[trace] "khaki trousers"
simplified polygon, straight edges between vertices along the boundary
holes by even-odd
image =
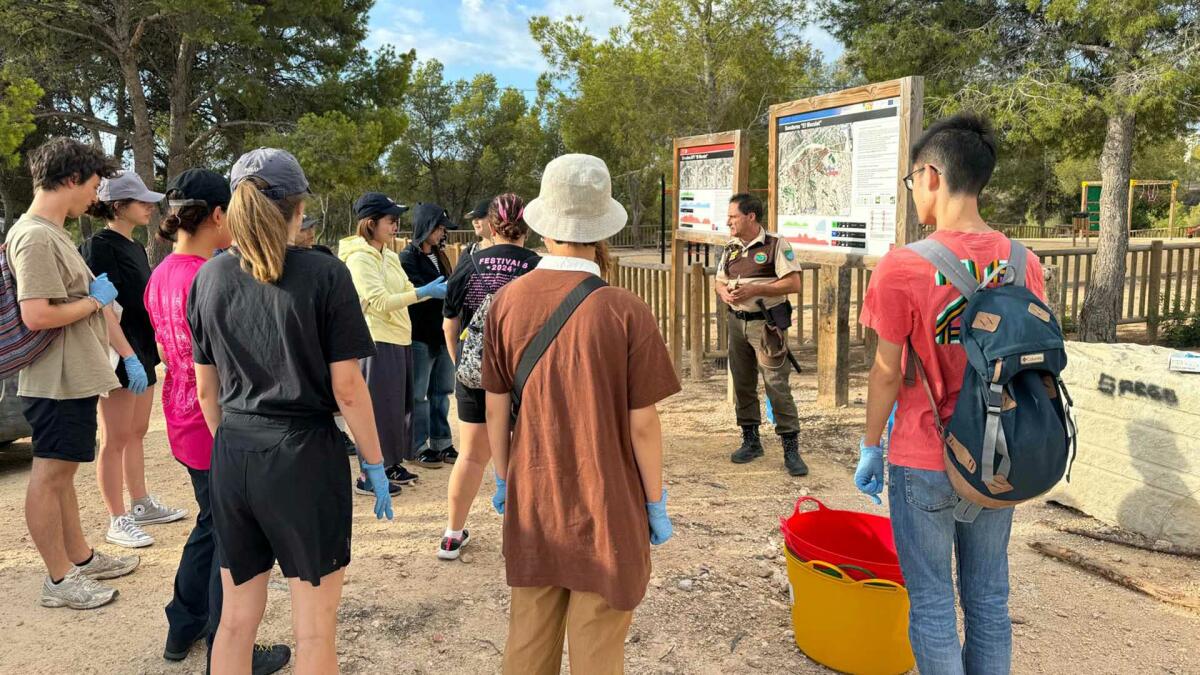
[[[621,675],[624,671],[624,642],[632,620],[632,611],[613,610],[599,594],[573,591],[557,587],[512,587],[509,633],[503,660],[503,674],[508,675],[558,675],[560,671],[565,633],[569,650],[570,672],[574,675]]]
[[[772,405],[776,423],[775,433],[781,435],[799,432],[798,412],[788,381],[793,368],[787,359],[777,368],[764,368],[758,362],[756,351],[762,348],[762,334],[766,322],[762,320],[744,321],[731,314],[727,323],[729,365],[735,393],[737,422],[739,426],[758,426],[761,422],[760,401],[758,395],[758,385],[760,372],[765,385],[766,394]]]

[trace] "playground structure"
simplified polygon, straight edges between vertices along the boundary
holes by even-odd
[[[1182,226],[1176,233],[1177,200],[1179,180],[1147,180],[1131,179],[1129,182],[1127,208],[1127,226],[1132,236],[1139,237],[1170,238],[1184,235]],[[1086,213],[1086,222],[1081,218],[1076,218],[1073,230],[1073,238],[1079,236],[1084,237],[1086,245],[1090,245],[1091,232],[1098,232],[1100,225],[1100,197],[1103,181],[1083,181],[1081,184],[1080,215]],[[1133,229],[1133,211],[1136,195],[1140,191],[1146,202],[1155,202],[1159,191],[1164,188],[1170,188],[1168,225],[1165,231],[1161,228]]]

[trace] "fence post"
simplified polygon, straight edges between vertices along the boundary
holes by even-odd
[[[620,285],[619,279],[620,256],[612,255],[609,260],[609,264],[608,269],[604,271],[607,275],[605,280],[611,285],[616,286]]]
[[[817,341],[817,406],[825,408],[832,408],[848,404],[849,364],[848,354],[849,350],[850,269],[846,267],[825,266],[821,270],[817,290],[816,303],[819,315]]]
[[[1058,265],[1043,265],[1044,288],[1048,305],[1053,313],[1058,319],[1061,327],[1065,318],[1063,315],[1063,304],[1061,303],[1060,292],[1061,280],[1060,269]],[[1063,326],[1063,333],[1068,332]]]
[[[1152,241],[1151,245],[1149,266],[1147,320],[1147,331],[1150,342],[1157,340],[1160,314],[1160,297],[1162,282],[1163,241],[1157,239]]]
[[[706,294],[704,267],[701,263],[697,262],[691,266],[691,294],[688,320],[691,337],[690,363],[691,377],[693,381],[703,380],[703,362],[705,349],[703,328],[708,318],[703,309],[703,300]]]

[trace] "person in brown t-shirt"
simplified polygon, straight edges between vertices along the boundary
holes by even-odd
[[[497,476],[496,509],[505,515],[503,550],[512,598],[510,628],[503,664],[505,674],[558,674],[565,631],[568,636],[572,672],[622,672],[625,639],[634,609],[644,597],[650,571],[650,544],[664,543],[671,533],[662,481],[661,429],[655,404],[681,390],[654,318],[644,302],[625,290],[604,286],[585,298],[534,367],[524,387],[514,429],[510,426],[511,392],[522,353],[567,295],[590,275],[600,275],[596,245],[624,227],[625,211],[611,196],[610,179],[603,161],[586,155],[564,155],[545,167],[540,196],[526,206],[525,221],[544,238],[550,254],[535,269],[496,293],[485,328],[483,370],[487,424]]]

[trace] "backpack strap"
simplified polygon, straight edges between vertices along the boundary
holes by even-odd
[[[1027,251],[1026,246],[1015,240],[1010,240],[1011,245],[1008,262],[1005,275],[1005,283],[1012,284],[1019,287],[1024,287],[1026,283]]]
[[[519,409],[524,387],[534,368],[569,319],[582,302],[593,292],[608,285],[604,280],[597,276],[590,274],[571,291],[552,314],[523,352],[515,374],[512,393],[514,416]]]
[[[914,243],[907,246],[937,269],[959,292],[968,301],[975,293],[979,285],[978,280],[967,271],[957,256],[950,249],[940,242],[927,238]]]

